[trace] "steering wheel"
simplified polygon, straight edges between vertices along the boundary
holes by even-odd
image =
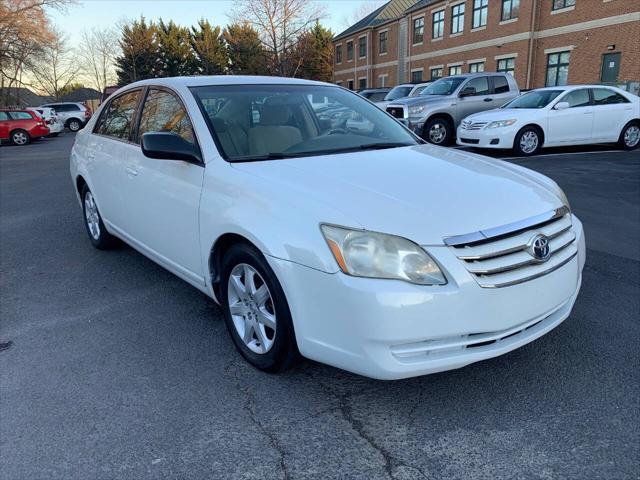
[[[346,129],[342,128],[333,128],[324,134],[326,136],[337,134],[349,134],[349,133]]]

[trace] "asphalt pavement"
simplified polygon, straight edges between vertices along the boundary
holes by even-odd
[[[572,149],[528,159],[508,159],[551,176],[564,188],[586,231],[588,249],[582,291],[571,316],[549,335],[507,355],[450,372],[395,382],[374,381],[309,361],[282,375],[267,375],[248,366],[234,350],[217,306],[208,298],[127,246],[106,252],[93,249],[88,241],[68,171],[68,155],[74,137],[69,134],[23,147],[0,146],[0,342],[12,340],[12,347],[0,352],[0,479],[190,479],[494,479],[503,478],[614,479],[637,478],[640,466],[640,152]]]

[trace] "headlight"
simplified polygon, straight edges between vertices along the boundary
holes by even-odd
[[[571,211],[570,203],[569,202],[567,197],[563,190],[559,187],[557,189],[557,193],[563,204]]]
[[[493,128],[498,128],[510,126],[516,123],[517,119],[508,119],[506,120],[494,121],[488,124],[486,128],[490,129]]]
[[[423,106],[413,106],[409,107],[409,116],[415,116],[419,115],[425,111],[426,110],[426,106],[422,105]]]
[[[386,279],[397,279],[420,285],[442,285],[447,283],[443,274],[433,259],[418,245],[402,237],[361,230],[354,230],[323,224],[321,228],[329,247],[342,271],[349,275],[362,277]]]

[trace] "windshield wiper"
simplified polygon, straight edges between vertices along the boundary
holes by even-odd
[[[412,146],[413,144],[398,142],[395,143],[391,142],[382,142],[378,143],[374,143],[361,145],[355,148],[362,150],[375,150],[380,149],[395,148],[408,146]]]
[[[309,156],[318,156],[330,154],[343,153],[365,150],[375,150],[411,146],[415,144],[396,142],[380,142],[378,143],[365,144],[357,146],[334,149],[319,150],[313,151],[291,152],[274,152],[262,155],[238,157],[231,159],[235,162],[243,162],[267,160],[277,160],[295,158]]]

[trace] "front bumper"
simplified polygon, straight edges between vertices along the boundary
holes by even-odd
[[[513,148],[515,136],[518,130],[510,127],[505,128],[471,130],[462,129],[460,125],[457,130],[456,135],[456,143],[461,146],[492,149],[509,149]]]
[[[574,217],[578,255],[561,268],[539,278],[517,285],[496,289],[482,289],[448,247],[429,247],[428,251],[441,265],[449,281],[448,285],[428,287],[397,281],[349,277],[341,273],[329,274],[291,262],[269,257],[268,261],[279,278],[287,297],[293,318],[299,350],[306,357],[369,377],[389,380],[428,374],[462,367],[471,363],[501,355],[535,340],[560,324],[570,313],[579,291],[585,258],[584,236],[580,222]]]

